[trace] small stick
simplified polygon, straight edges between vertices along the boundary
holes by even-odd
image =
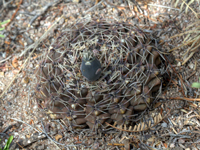
[[[179,97],[173,97],[168,99],[174,100],[172,99],[177,100],[181,100],[192,101],[196,101],[200,102],[200,98],[193,98]]]
[[[0,63],[4,63],[2,62],[9,60],[11,56],[10,54],[10,56],[0,61]]]
[[[27,123],[21,120],[15,119],[16,118],[11,118],[11,119],[16,121],[21,122],[27,125],[39,133],[40,133],[42,132],[38,130]]]

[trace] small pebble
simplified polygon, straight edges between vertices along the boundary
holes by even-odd
[[[6,58],[6,52],[2,52],[2,57],[5,58]]]
[[[194,68],[194,64],[192,63],[191,63],[188,65],[190,69],[193,69]]]
[[[186,142],[185,141],[184,139],[179,139],[178,142],[182,144]]]
[[[12,103],[8,101],[7,102],[8,105],[12,105]]]
[[[38,108],[36,104],[33,108],[33,109],[37,109]]]
[[[79,3],[79,0],[72,0],[73,3]]]
[[[173,144],[172,142],[170,145],[170,148],[174,148],[175,146],[174,142]]]
[[[16,132],[12,133],[14,134],[14,137],[19,135],[20,134]]]
[[[6,116],[4,114],[3,119],[6,120]]]
[[[30,139],[29,141],[28,139],[27,143],[31,143]]]
[[[178,62],[177,65],[178,67],[181,66],[181,62]]]
[[[167,122],[166,124],[165,122],[160,125],[165,128],[167,127]]]
[[[4,77],[4,72],[0,72],[0,77]]]

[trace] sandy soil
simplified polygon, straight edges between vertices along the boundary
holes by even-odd
[[[84,0],[79,2],[78,0],[66,1],[68,0],[58,1],[43,0],[33,1],[11,0],[3,4],[0,0],[0,21],[2,21],[13,18],[5,30],[0,33],[5,35],[5,38],[0,38],[0,92],[1,96],[0,107],[0,148],[4,146],[9,136],[13,135],[14,139],[10,149],[42,149],[122,149],[180,149],[195,150],[200,149],[199,133],[200,121],[199,123],[200,103],[196,100],[191,102],[191,99],[199,98],[199,90],[191,88],[191,83],[198,81],[199,75],[199,64],[200,52],[196,52],[194,56],[188,60],[186,64],[182,65],[184,61],[190,54],[184,55],[188,48],[187,46],[173,51],[168,56],[167,69],[172,78],[163,92],[163,97],[159,99],[155,105],[155,109],[145,117],[156,115],[162,113],[162,120],[151,129],[143,132],[126,132],[118,129],[110,128],[107,133],[100,133],[92,135],[87,129],[75,132],[71,132],[62,124],[57,120],[53,120],[44,113],[37,105],[34,95],[34,71],[41,58],[42,52],[51,42],[57,34],[57,30],[65,23],[71,24],[77,19],[82,17],[114,19],[120,21],[127,21],[142,27],[149,26],[145,30],[153,31],[155,36],[160,38],[164,43],[162,46],[162,52],[167,53],[174,48],[182,43],[184,37],[169,38],[181,32],[191,23],[196,20],[194,13],[190,9],[187,14],[185,11],[180,12],[181,1],[176,8],[173,1],[157,1],[147,2],[148,6],[148,12],[145,7],[141,7],[144,13],[135,10],[136,3],[122,0],[118,1],[111,0],[95,1]],[[189,6],[199,13],[200,8],[198,2],[195,2]],[[58,20],[57,24],[53,29],[49,28]],[[137,1],[140,6],[144,5],[141,1]],[[149,19],[146,13],[150,14]],[[46,33],[46,37],[42,37]],[[191,98],[188,100],[183,98]],[[3,95],[4,89],[6,91]],[[166,118],[163,117],[167,114]]]

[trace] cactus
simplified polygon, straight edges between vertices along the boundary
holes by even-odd
[[[53,114],[54,118],[61,118],[65,121],[67,125],[73,129],[77,129],[89,128],[94,131],[94,130],[106,128],[106,122],[111,123],[115,122],[119,125],[126,124],[131,124],[138,114],[147,109],[151,104],[154,99],[161,92],[161,82],[162,78],[160,73],[162,57],[154,43],[151,39],[149,34],[145,32],[140,28],[130,24],[122,22],[110,22],[103,20],[93,20],[86,22],[82,21],[71,26],[71,30],[62,30],[60,35],[56,39],[54,43],[45,53],[35,72],[37,83],[35,87],[35,91],[38,104],[43,108],[47,109]]]

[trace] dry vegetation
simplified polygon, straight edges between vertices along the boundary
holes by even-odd
[[[26,9],[26,2],[17,0],[15,1],[6,1],[0,11],[5,19],[11,19],[10,23],[6,25],[6,29],[4,33],[6,37],[0,41],[1,63],[0,69],[1,76],[0,80],[1,86],[0,96],[1,100],[0,134],[2,141],[1,146],[5,144],[5,139],[10,135],[14,135],[14,142],[13,147],[35,149],[39,149],[37,146],[41,145],[40,149],[48,149],[50,147],[53,149],[82,149],[161,149],[171,149],[175,148],[191,150],[200,149],[199,139],[200,120],[200,103],[199,90],[191,87],[192,82],[198,81],[200,74],[199,68],[200,54],[200,4],[199,0],[192,0],[188,1],[182,0],[165,1],[159,2],[153,1],[133,1],[129,0],[120,2],[116,1],[108,0],[85,1],[80,3],[66,3],[59,1],[47,5],[41,2],[39,3],[44,9],[40,10],[40,5],[34,3],[33,7],[25,11],[41,10],[35,15],[28,19],[23,16],[22,10]],[[34,81],[34,70],[43,52],[47,45],[51,45],[52,39],[58,35],[60,27],[66,22],[69,24],[82,17],[103,17],[109,20],[109,18],[119,21],[126,21],[132,24],[135,24],[158,39],[157,43],[162,49],[161,53],[165,55],[166,65],[166,69],[169,76],[162,95],[152,108],[146,112],[140,120],[133,126],[118,126],[106,123],[110,128],[109,132],[105,133],[92,134],[86,130],[77,133],[69,131],[62,120],[52,120],[42,111],[37,106],[35,99],[32,81]],[[30,44],[24,45],[27,42],[24,34],[19,28],[20,24],[34,42]],[[19,30],[14,40],[13,29]],[[8,7],[12,7],[14,11],[9,11]],[[28,20],[23,23],[19,21],[24,19]],[[5,15],[8,11],[10,15]],[[38,28],[38,31],[32,30]],[[35,135],[39,135],[34,139]]]

